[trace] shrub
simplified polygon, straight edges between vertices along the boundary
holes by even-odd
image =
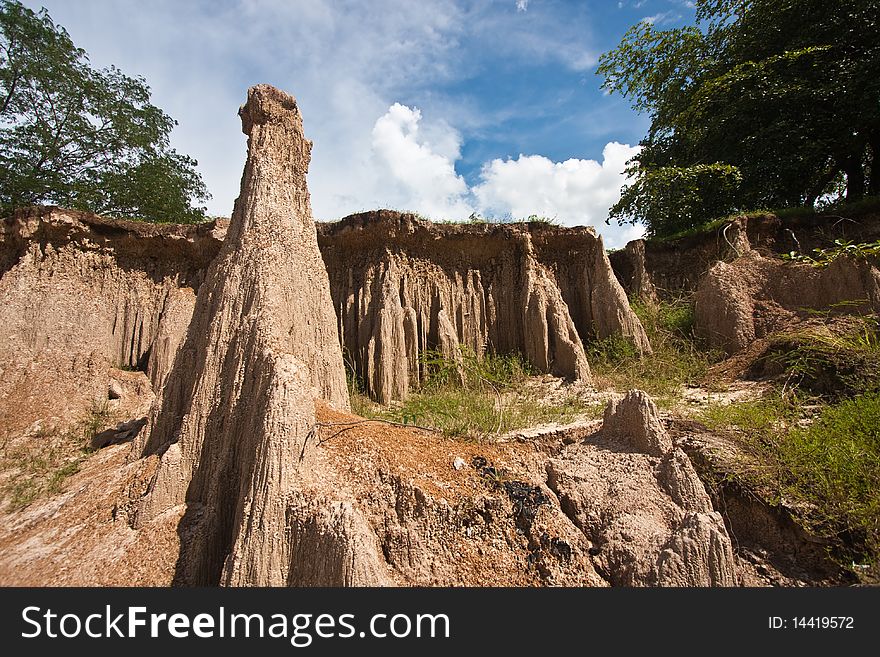
[[[739,168],[721,163],[714,163],[682,167],[668,166],[652,168],[629,167],[626,172],[633,177],[633,182],[623,187],[620,199],[611,209],[606,224],[615,219],[619,224],[630,223],[641,223],[646,225],[648,237],[665,237],[700,226],[708,220],[725,216],[736,210],[742,178]]]
[[[711,428],[732,430],[739,438],[739,444],[756,458],[751,466],[743,468],[737,475],[783,501],[813,533],[830,541],[834,555],[845,567],[860,562],[876,570],[880,565],[880,473],[880,393],[872,392],[823,407],[807,426],[803,426],[804,408],[797,396],[789,395],[727,405],[714,405],[704,410],[701,419]]]

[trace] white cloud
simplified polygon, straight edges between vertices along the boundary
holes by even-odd
[[[587,159],[570,159],[563,162],[554,162],[541,155],[521,155],[516,159],[495,159],[483,166],[480,184],[473,189],[480,212],[499,216],[508,212],[516,218],[524,218],[534,214],[555,218],[564,225],[593,225],[602,233],[607,247],[620,247],[627,241],[641,235],[642,230],[632,227],[605,226],[604,222],[610,207],[616,202],[625,179],[623,172],[627,161],[638,152],[638,148],[612,141],[603,148],[603,162]]]
[[[518,220],[533,214],[554,218],[564,225],[592,225],[604,236],[606,246],[615,248],[643,235],[642,227],[605,225],[608,210],[617,200],[625,180],[623,172],[627,161],[638,152],[639,148],[611,141],[604,147],[601,162],[589,159],[571,159],[557,163],[542,155],[521,155],[515,159],[494,159],[483,166],[478,184],[470,189],[454,167],[460,155],[461,138],[457,131],[442,121],[425,122],[419,109],[395,103],[375,122],[372,132],[372,169],[375,175],[368,183],[378,201],[377,206],[417,211],[431,218],[461,220],[476,210],[487,216],[509,215]]]
[[[303,112],[306,135],[315,142],[309,178],[315,216],[326,220],[354,211],[374,207],[384,199],[377,191],[371,134],[376,119],[403,93],[451,80],[462,57],[459,41],[467,23],[458,5],[450,0],[427,0],[417,3],[399,0],[342,5],[324,0],[296,3],[285,0],[232,0],[222,3],[181,3],[177,0],[113,0],[79,0],[25,0],[33,6],[47,5],[54,20],[67,28],[75,42],[89,53],[92,63],[99,67],[116,65],[129,75],[144,75],[151,87],[153,102],[180,123],[172,134],[172,146],[195,157],[213,198],[208,204],[210,214],[229,214],[238,191],[246,144],[236,112],[250,85],[266,81],[295,95]]]
[[[456,174],[453,163],[459,156],[460,136],[448,126],[440,125],[434,127],[435,142],[427,141],[419,134],[421,111],[396,103],[376,122],[372,131],[372,147],[381,172],[387,172],[387,177],[382,177],[379,182],[384,188],[382,193],[389,197],[390,205],[418,211],[431,217],[456,219],[466,217],[472,210],[465,200],[468,190],[464,179]]]
[[[519,12],[527,12],[529,0],[516,0],[516,10]]]
[[[672,11],[667,11],[642,18],[642,21],[651,25],[658,25],[671,24],[679,20],[681,20],[682,16]]]

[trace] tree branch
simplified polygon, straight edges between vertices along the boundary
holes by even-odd
[[[0,115],[4,114],[7,110],[16,90],[16,87],[21,77],[18,71],[15,71],[9,90],[3,103],[2,108],[0,108]]]

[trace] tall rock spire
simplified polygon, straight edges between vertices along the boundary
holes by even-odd
[[[182,584],[283,585],[301,567],[291,561],[301,557],[315,541],[296,527],[321,524],[306,511],[315,497],[304,493],[316,478],[332,479],[332,473],[318,473],[312,461],[315,398],[344,409],[348,406],[344,369],[326,271],[318,249],[306,183],[311,144],[303,137],[302,120],[294,98],[266,84],[250,88],[247,102],[239,111],[248,141],[247,161],[227,237],[198,294],[192,323],[152,414],[151,428],[140,447],[140,454],[160,453],[160,463],[150,491],[142,502],[136,521],[139,525],[175,507],[186,506],[180,527],[181,545],[175,581]],[[346,539],[359,523],[350,506],[342,505],[338,514],[346,515],[333,547],[347,567],[346,573],[329,573],[323,583],[374,582],[375,578],[358,570],[359,559],[369,558],[371,546],[358,545],[358,556],[349,555]]]

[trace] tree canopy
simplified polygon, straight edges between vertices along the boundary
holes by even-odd
[[[603,88],[625,95],[636,110],[649,113],[652,123],[628,171],[632,179],[608,219],[645,224],[652,235],[667,235],[737,210],[811,205],[827,195],[852,201],[880,193],[880,37],[880,0],[696,0],[696,25],[662,31],[644,21],[630,28],[617,48],[603,55],[597,72],[605,78]]]
[[[0,211],[7,213],[13,208],[37,204],[54,204],[101,214],[155,221],[192,222],[204,220],[205,208],[192,205],[210,198],[192,158],[179,154],[169,146],[169,135],[176,122],[150,102],[150,90],[143,78],[127,76],[115,67],[99,70],[92,67],[84,50],[77,48],[64,28],[55,24],[45,9],[35,13],[15,0],[0,0]]]

